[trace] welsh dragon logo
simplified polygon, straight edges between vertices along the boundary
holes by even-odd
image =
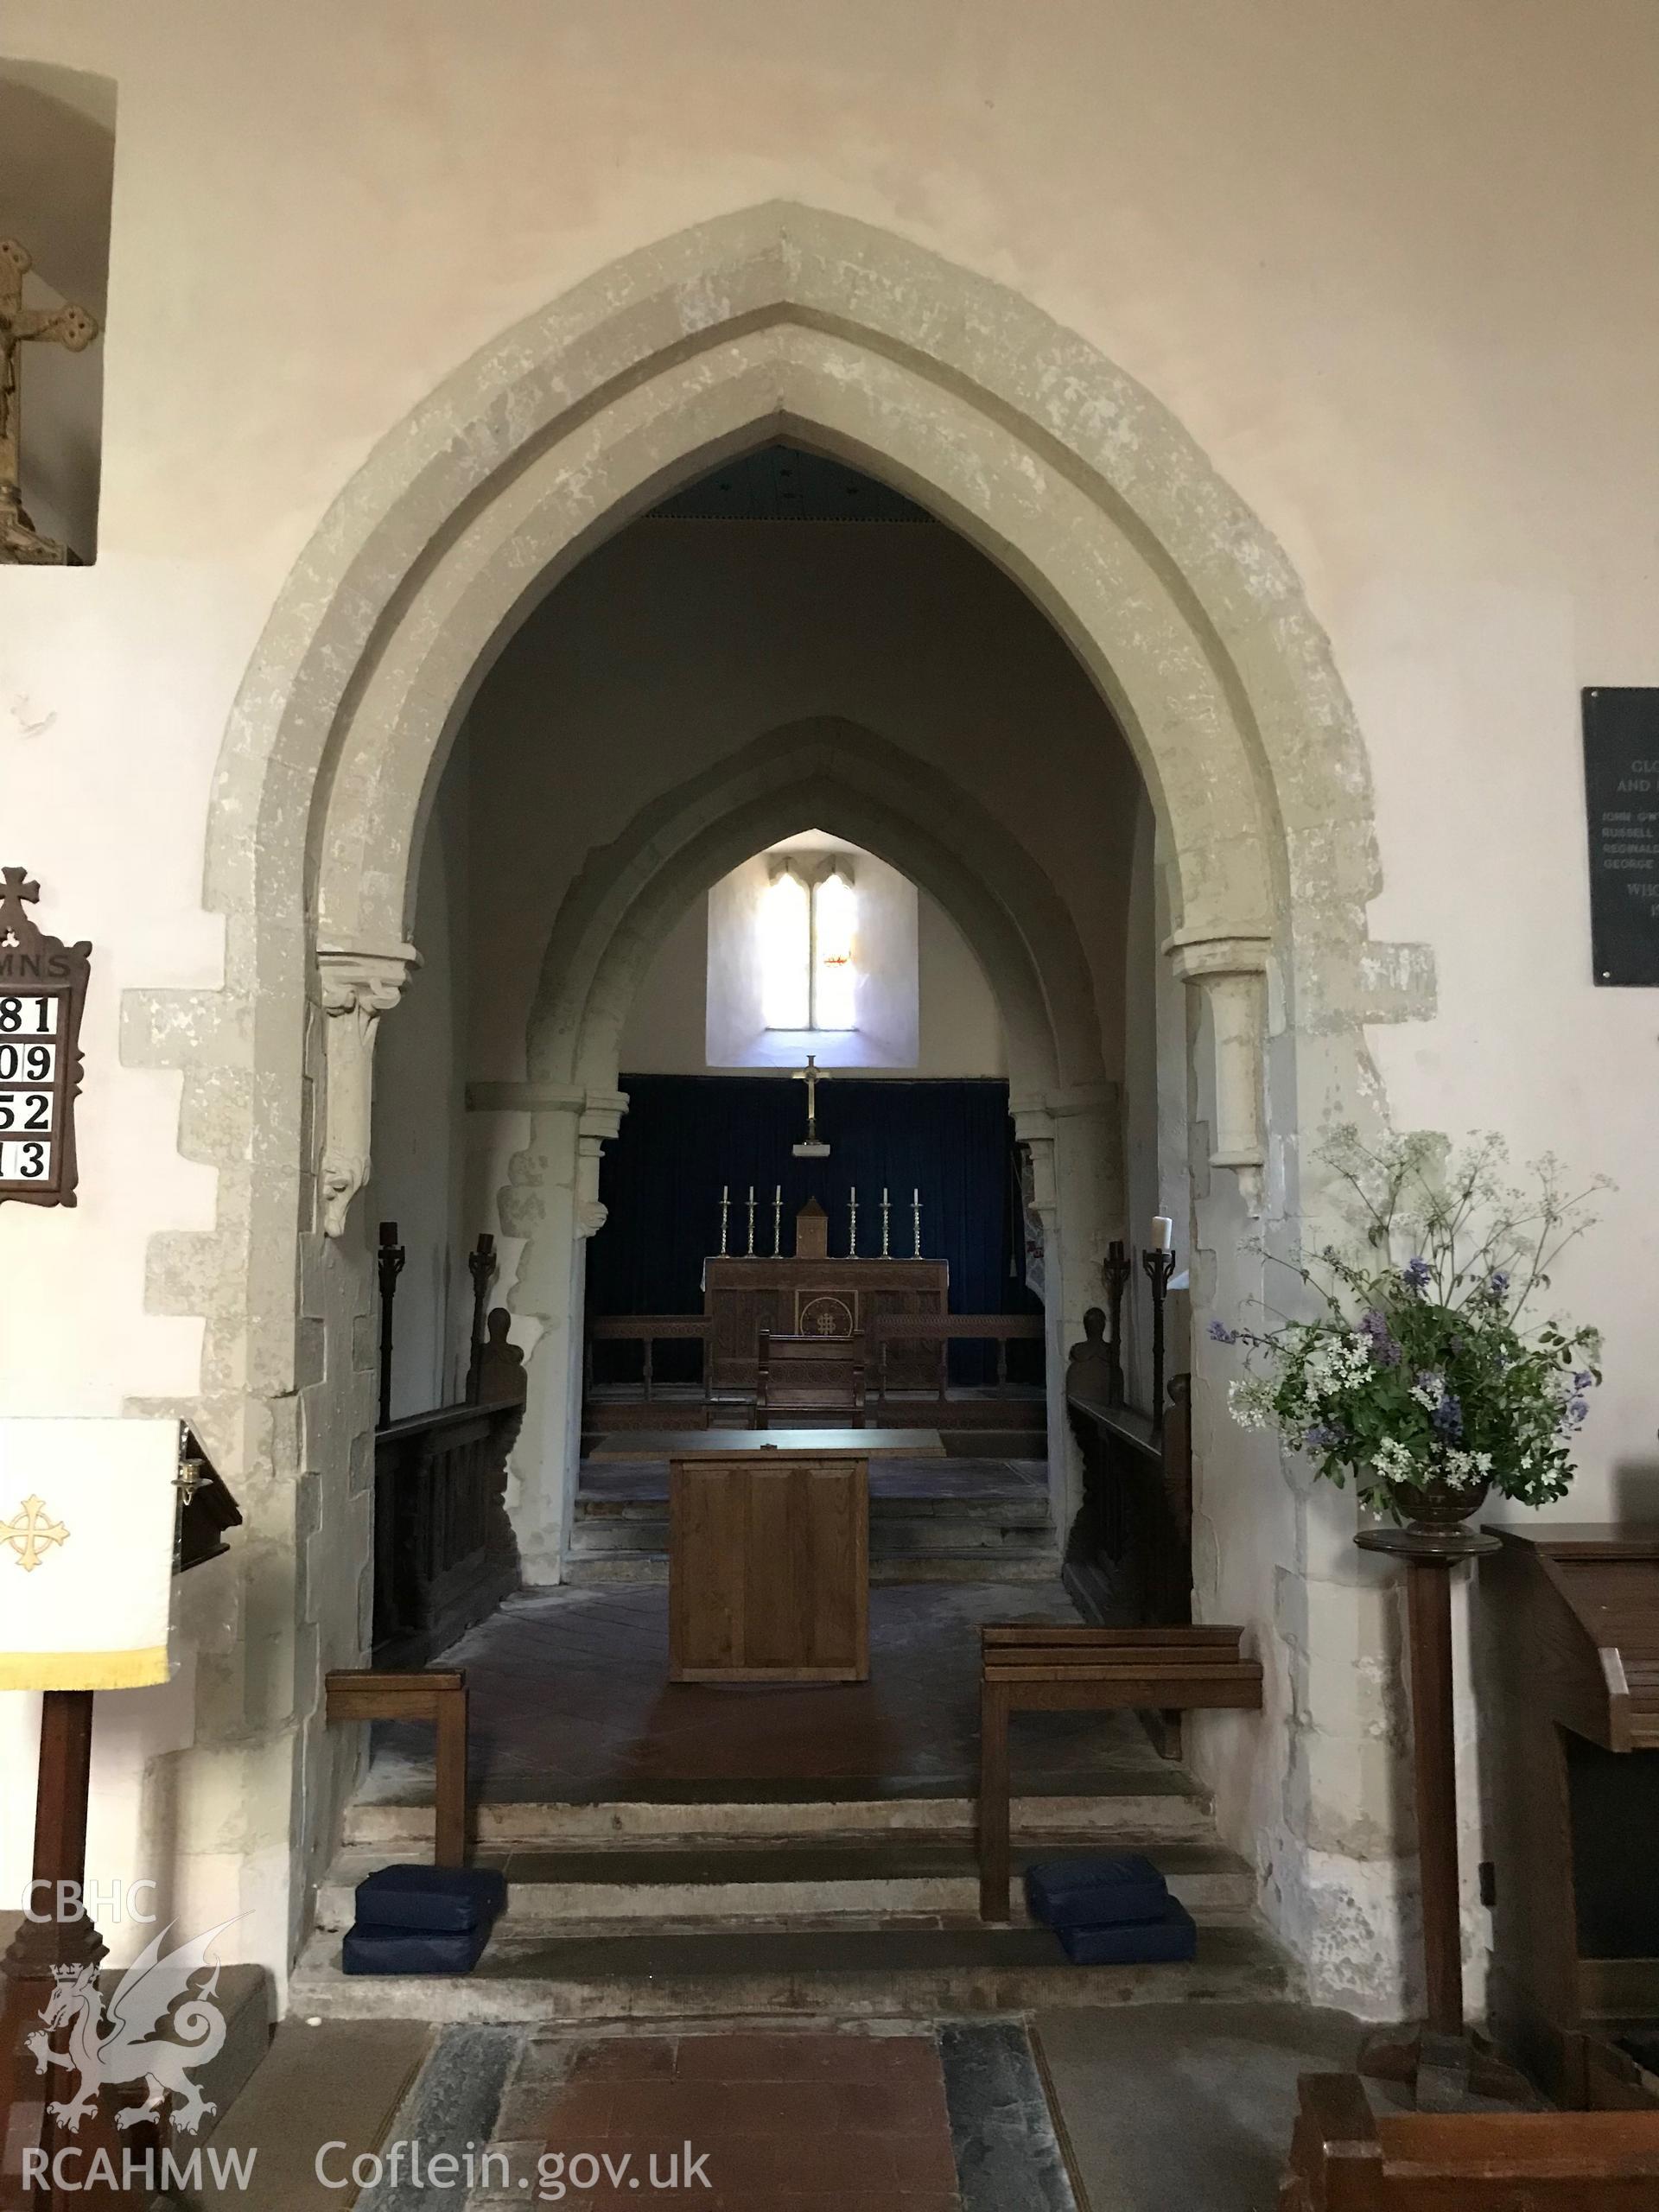
[[[100,2088],[144,2081],[149,2089],[146,2103],[123,2109],[115,2116],[118,2127],[135,2126],[165,2097],[175,2101],[172,2125],[191,2135],[216,2108],[188,2076],[217,2056],[226,2037],[223,2014],[213,2001],[220,1967],[207,1955],[231,1921],[163,1955],[171,1925],[162,1929],[124,1974],[111,1999],[106,2020],[95,1966],[54,1968],[55,1987],[41,2017],[44,2026],[26,2037],[40,2075],[54,2066],[79,2074],[74,2097],[49,2104],[50,2115],[73,2133],[93,2107]],[[53,2049],[52,2034],[67,2026],[67,2051]],[[209,1978],[200,1989],[191,1991],[192,1977],[205,1971]]]

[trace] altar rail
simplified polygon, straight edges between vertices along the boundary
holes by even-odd
[[[584,1349],[584,1374],[587,1392],[591,1402],[596,1382],[594,1345],[603,1343],[634,1342],[641,1345],[643,1404],[652,1405],[658,1388],[654,1352],[658,1344],[695,1342],[702,1346],[697,1377],[690,1383],[678,1378],[670,1386],[682,1414],[695,1408],[695,1417],[701,1427],[709,1427],[713,1397],[710,1382],[714,1322],[706,1316],[645,1315],[597,1317],[588,1322]]]
[[[518,1559],[505,1504],[507,1458],[523,1416],[522,1396],[446,1407],[401,1418],[378,1429],[375,1440],[373,1660],[376,1669],[420,1667],[494,1608],[518,1583]]]
[[[1041,1315],[972,1315],[917,1316],[902,1314],[873,1317],[866,1330],[876,1376],[876,1408],[879,1419],[889,1399],[889,1349],[894,1343],[937,1347],[935,1403],[944,1408],[948,1399],[948,1351],[952,1342],[994,1342],[996,1346],[995,1389],[1001,1394],[1009,1391],[1008,1345],[1016,1342],[1043,1342],[1046,1326]],[[918,1394],[909,1390],[903,1395],[913,1408]]]

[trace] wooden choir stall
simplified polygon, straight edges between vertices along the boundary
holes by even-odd
[[[1659,1524],[1494,1526],[1502,1548],[1482,1565],[1482,1615],[1491,1637],[1499,1710],[1489,1780],[1495,1837],[1492,2015],[1502,2043],[1556,2101],[1573,2109],[1659,2105]]]

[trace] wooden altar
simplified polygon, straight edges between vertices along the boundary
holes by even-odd
[[[821,1208],[810,1200],[797,1217],[794,1256],[709,1257],[703,1273],[704,1315],[711,1325],[709,1380],[716,1390],[753,1392],[757,1380],[760,1332],[766,1330],[781,1335],[874,1336],[873,1323],[886,1317],[944,1318],[949,1311],[949,1268],[945,1260],[921,1258],[830,1258],[826,1250],[826,1220]],[[946,1346],[897,1344],[889,1352],[888,1387],[895,1390],[936,1389],[940,1378]]]

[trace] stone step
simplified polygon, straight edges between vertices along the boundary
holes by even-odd
[[[585,1934],[550,1939],[498,1929],[471,1976],[346,1977],[340,1970],[338,1935],[315,1936],[297,1966],[289,1988],[292,2009],[310,2018],[416,2018],[434,2023],[659,2021],[663,2020],[934,2018],[1065,2005],[1283,2000],[1297,1993],[1288,1959],[1257,1926],[1204,1927],[1192,1963],[1077,1968],[1067,1961],[1051,1932],[1039,1928],[915,1927]]]
[[[1013,1548],[1001,1546],[971,1551],[906,1552],[885,1555],[873,1553],[868,1565],[873,1584],[934,1582],[1052,1583],[1059,1567],[1059,1554],[1051,1534],[1045,1532],[1041,1545]],[[565,1562],[563,1582],[573,1588],[658,1586],[668,1582],[667,1554],[659,1551],[606,1550],[594,1555],[574,1545]]]
[[[970,1922],[978,1915],[978,1884],[976,1855],[967,1843],[900,1840],[855,1846],[800,1842],[750,1850],[721,1846],[694,1852],[622,1847],[602,1852],[518,1852],[490,1854],[511,1885],[504,1929],[512,1933],[551,1932],[602,1923],[701,1923],[939,1917]],[[1255,1903],[1255,1881],[1245,1862],[1216,1845],[1155,1846],[1152,1854],[1176,1897],[1198,1919],[1215,1921],[1249,1915]],[[397,1857],[382,1847],[342,1851],[319,1891],[315,1921],[321,1930],[342,1931],[353,1920],[355,1885]],[[1023,1885],[1016,1871],[1009,1897],[1015,1920],[1025,1923]]]
[[[727,1798],[657,1796],[581,1802],[481,1802],[474,1808],[475,1845],[488,1858],[515,1851],[588,1850],[626,1845],[674,1849],[718,1847],[748,1848],[785,1842],[869,1845],[881,1840],[969,1841],[974,1834],[976,1806],[969,1795],[874,1796],[849,1783],[842,1796]],[[1105,1775],[1084,1793],[1021,1794],[1013,1800],[1010,1826],[1016,1843],[1050,1849],[1126,1848],[1213,1840],[1211,1800],[1181,1769]],[[435,1833],[432,1806],[358,1800],[346,1808],[344,1847],[372,1848],[388,1858],[429,1858]]]

